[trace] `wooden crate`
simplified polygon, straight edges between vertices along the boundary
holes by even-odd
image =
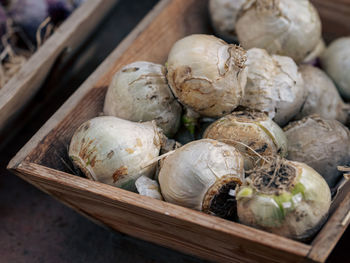
[[[4,129],[5,127],[16,115],[34,95],[38,90],[47,77],[58,58],[67,57],[75,52],[84,41],[97,26],[104,16],[118,0],[88,0],[72,13],[72,14],[56,31],[29,59],[21,68],[17,74],[13,77],[10,80],[5,86],[0,89],[0,131]]]
[[[209,260],[220,262],[324,262],[349,224],[350,184],[346,184],[338,195],[328,221],[311,243],[307,244],[295,241],[233,222],[165,202],[153,199],[74,175],[70,174],[62,160],[67,157],[67,150],[72,134],[81,123],[101,113],[107,87],[114,73],[126,64],[138,60],[144,60],[165,64],[168,52],[175,41],[191,33],[211,33],[207,10],[207,0],[162,0],[143,20],[134,30],[66,102],[9,163],[8,168],[17,175],[99,224],[130,235]],[[337,20],[337,6],[327,3],[323,19],[324,25],[328,23],[328,13],[333,11],[330,21]],[[323,7],[327,1],[313,1]]]

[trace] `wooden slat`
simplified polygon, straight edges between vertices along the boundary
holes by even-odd
[[[35,164],[23,163],[17,167],[16,172],[27,178],[27,180],[41,186],[46,191],[56,196],[61,196],[68,200],[73,208],[82,211],[99,220],[106,225],[121,232],[166,246],[173,248],[208,259],[221,262],[300,262],[308,253],[310,246],[229,221],[151,198],[146,197],[107,185],[64,173]]]
[[[113,66],[97,83],[94,87],[101,87],[108,86],[114,74],[122,67],[127,64],[135,61],[146,60],[151,62],[164,64],[166,62],[167,56],[173,44],[182,37],[192,34],[199,33],[212,33],[207,15],[207,0],[195,1],[194,0],[182,1],[174,0],[172,4],[154,19],[147,29],[130,45],[123,55],[116,60]]]
[[[66,197],[61,194],[55,194],[52,192],[51,192],[39,183],[36,182],[36,180],[31,180],[27,177],[29,176],[24,176],[20,173],[14,170],[13,169],[13,173],[17,175],[17,176],[31,184],[45,193],[56,199],[58,201],[64,204],[70,208],[74,210],[83,216],[84,216],[96,224],[102,227],[106,228],[106,226],[96,219],[94,218],[86,212],[82,210],[78,207],[73,206],[69,200],[66,200]]]
[[[0,90],[0,131],[33,96],[40,87],[58,56],[65,50],[69,50],[69,52],[74,52],[98,24],[104,16],[118,0],[95,0],[93,1],[87,1],[72,14],[55,32],[31,57],[21,68],[19,72],[3,87]]]
[[[348,226],[350,222],[350,183],[349,181],[344,189],[343,194],[340,194],[338,197],[341,201],[336,210],[330,218],[317,236],[312,243],[312,249],[307,257],[317,262],[325,262],[327,258],[345,231]]]
[[[322,23],[322,29],[325,40],[329,42],[332,40],[341,36],[345,36],[350,35],[350,0],[311,0],[317,9],[320,15]]]

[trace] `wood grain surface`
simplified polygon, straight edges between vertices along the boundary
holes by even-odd
[[[229,221],[151,198],[146,197],[107,185],[64,173],[35,164],[29,163],[21,163],[15,171],[23,178],[38,185],[51,195],[70,204],[71,206],[79,208],[78,212],[83,211],[91,217],[99,220],[108,226],[120,232],[188,253],[219,262],[288,262],[292,256],[295,263],[301,261],[311,248],[307,245]]]

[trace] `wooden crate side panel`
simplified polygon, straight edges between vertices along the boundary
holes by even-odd
[[[99,80],[95,86],[98,87],[108,86],[113,76],[120,68],[129,63],[136,61],[144,60],[156,63],[164,64],[166,62],[168,54],[171,48],[176,41],[188,35],[197,33],[206,34],[212,34],[207,8],[208,0],[189,0],[185,1],[181,0],[174,0],[163,12],[159,14],[149,26],[130,46],[120,58],[116,61],[111,69]]]
[[[49,191],[36,180],[35,179],[33,180],[31,176],[28,176],[14,170],[12,170],[13,173],[25,181],[31,184],[37,188],[55,199],[61,203],[74,210],[83,216],[87,217],[90,220],[96,224],[102,227],[106,228],[106,226],[101,223],[101,222],[94,218],[84,211],[77,207],[72,205],[69,201],[67,201],[65,197],[61,194],[56,194],[56,195]]]
[[[35,163],[44,164],[44,165],[58,170],[72,173],[69,167],[72,168],[72,164],[68,154],[68,150],[71,138],[74,132],[83,122],[99,115],[102,111],[104,96],[107,88],[101,88],[99,89],[95,88],[83,97],[82,101],[87,107],[77,107],[75,111],[69,116],[51,133],[43,139],[30,157],[31,160],[35,160]]]
[[[349,180],[342,189],[342,192],[336,197],[341,200],[334,200],[339,204],[334,213],[330,217],[327,222],[323,227],[312,243],[312,247],[308,256],[312,260],[316,262],[325,262],[326,260],[348,226],[350,222],[350,182]]]
[[[326,41],[329,42],[334,39],[342,36],[346,36],[350,34],[350,0],[311,0],[317,9],[320,15],[322,23],[322,27],[323,35]]]
[[[128,192],[120,189],[50,169],[34,164],[21,164],[16,170],[29,180],[39,185],[51,194],[59,199],[63,198],[75,208],[99,220],[106,225],[124,233],[205,258],[218,261],[230,262],[297,262],[303,259],[308,253],[310,246],[281,237],[218,218],[199,212]],[[243,261],[248,257],[251,261]]]
[[[75,50],[86,38],[98,24],[106,13],[118,0],[97,0],[95,1],[88,1],[79,8],[64,22],[38,51],[34,53],[30,59],[23,66],[20,70],[0,91],[0,129],[2,129],[20,109],[25,105],[41,86],[52,66],[61,53],[67,50]]]

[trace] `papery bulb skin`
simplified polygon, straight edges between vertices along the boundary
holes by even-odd
[[[47,4],[45,0],[11,0],[6,8],[8,16],[13,20],[15,25],[20,27],[23,30],[33,43],[36,43],[36,34],[38,29],[40,25],[48,16],[47,8],[48,8]]]
[[[255,0],[248,3],[240,14],[236,24],[236,30],[239,41],[245,49],[256,48],[266,49],[271,54],[276,54],[291,57],[297,63],[302,62],[306,56],[313,51],[321,37],[321,23],[317,11],[311,3],[307,0]]]
[[[135,180],[143,175],[148,177],[152,177],[155,170],[156,164],[148,165],[149,162],[158,156],[163,138],[162,135],[154,122],[136,123],[110,116],[103,116],[94,118],[82,124],[75,132],[71,140],[69,148],[69,155],[75,165],[77,165],[84,173],[90,179],[129,190],[135,190]]]
[[[319,59],[321,55],[325,50],[326,49],[326,45],[324,40],[321,36],[321,38],[316,46],[313,51],[304,58],[303,63],[304,64],[308,64],[316,66],[314,65],[318,63],[319,63]]]
[[[155,120],[157,124],[167,136],[173,136],[177,131],[179,127],[181,118],[181,107],[174,97],[167,83],[165,68],[161,65],[142,61],[138,61],[125,66],[115,74],[106,94],[104,105],[104,112],[105,114],[137,122],[142,121],[148,121]]]
[[[331,195],[329,187],[325,181],[315,170],[303,163],[289,161],[281,159],[277,159],[271,163],[250,172],[248,179],[245,182],[237,191],[237,208],[239,220],[241,223],[296,240],[305,241],[314,235],[320,228],[327,218],[331,202]]]
[[[307,91],[307,97],[300,111],[296,117],[296,119],[301,119],[309,115],[316,114],[323,118],[328,119],[335,119],[343,123],[347,121],[350,108],[349,105],[346,105],[340,96],[337,89],[331,79],[327,75],[327,74],[320,69],[309,65],[303,65],[299,67],[299,69],[302,75],[304,82],[304,86]]]
[[[246,82],[246,69],[245,65],[246,57],[246,52],[241,48],[237,46],[228,44],[222,40],[210,35],[195,34],[186,37],[176,42],[171,49],[168,56],[167,67],[168,72],[167,77],[169,84],[174,94],[182,104],[188,107],[203,116],[214,117],[219,117],[231,112],[239,105],[244,95],[244,89]]]
[[[321,56],[321,64],[326,73],[330,76],[335,83],[340,93],[346,100],[350,100],[350,48],[350,37],[344,37],[336,40],[332,42]]]
[[[288,151],[287,148],[287,139],[282,129],[275,123],[264,113],[250,110],[246,110],[242,111],[236,111],[219,119],[209,126],[202,137],[218,140],[228,144],[232,145],[241,152],[245,162],[245,170],[249,170],[260,163],[263,159],[261,158],[279,155],[282,157],[286,157]]]
[[[231,43],[237,41],[237,38],[235,30],[235,25],[239,14],[243,8],[244,4],[249,0],[209,0],[209,12],[213,28],[218,36]]]
[[[248,75],[247,84],[245,90],[245,96],[242,105],[248,108],[266,112],[278,125],[283,126],[299,112],[305,100],[307,94],[304,85],[302,77],[298,71],[298,67],[290,57],[273,55],[271,56],[263,49],[254,48],[247,51],[248,58],[246,63],[248,67]]]
[[[165,201],[186,207],[223,217],[235,217],[236,213],[234,194],[230,197],[230,192],[233,193],[237,185],[242,183],[244,176],[243,159],[240,153],[234,147],[215,140],[207,139],[203,139],[186,144],[164,159],[159,175],[159,180],[161,191]]]
[[[288,154],[287,158],[290,160],[303,162],[311,167],[324,177],[330,187],[333,187],[342,175],[338,170],[336,166],[347,165],[350,163],[350,132],[346,127],[336,120],[327,120],[315,115],[303,118],[302,120],[290,123],[284,130],[288,140]]]
[[[163,200],[163,198],[160,192],[160,188],[158,182],[147,177],[143,175],[136,180],[135,185],[137,190],[140,195],[147,196],[155,199],[162,200]]]

